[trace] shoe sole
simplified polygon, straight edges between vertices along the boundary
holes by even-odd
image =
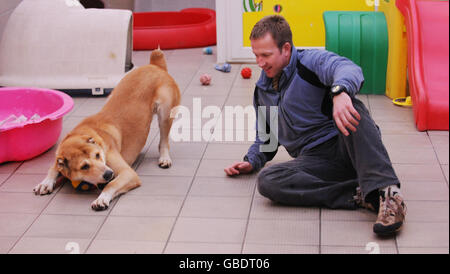
[[[378,223],[374,224],[373,228],[373,232],[381,236],[389,236],[396,233],[397,232],[401,229],[403,222],[399,222],[389,226],[383,226],[383,225]]]

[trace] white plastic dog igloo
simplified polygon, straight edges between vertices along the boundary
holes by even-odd
[[[98,9],[86,9],[76,0],[23,0],[12,13],[7,23],[0,41],[0,86],[27,86],[65,90],[87,90],[96,95],[102,94],[106,90],[114,88],[127,71],[132,68],[131,58],[132,54],[132,12],[128,10]]]

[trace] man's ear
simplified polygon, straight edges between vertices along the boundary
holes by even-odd
[[[290,54],[292,47],[291,49],[291,44],[289,42],[285,42],[283,46],[282,45],[283,55],[288,56]]]

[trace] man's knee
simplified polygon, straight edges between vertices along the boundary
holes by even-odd
[[[276,170],[274,170],[273,166],[271,167],[267,167],[262,169],[259,173],[257,177],[257,188],[260,194],[265,197],[271,199],[272,199],[273,195],[276,191],[277,185],[276,174]]]

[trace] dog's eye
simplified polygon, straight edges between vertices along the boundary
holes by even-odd
[[[91,167],[87,164],[84,164],[81,168],[81,170],[87,170]]]
[[[100,159],[100,154],[98,152],[96,155],[96,159]]]

